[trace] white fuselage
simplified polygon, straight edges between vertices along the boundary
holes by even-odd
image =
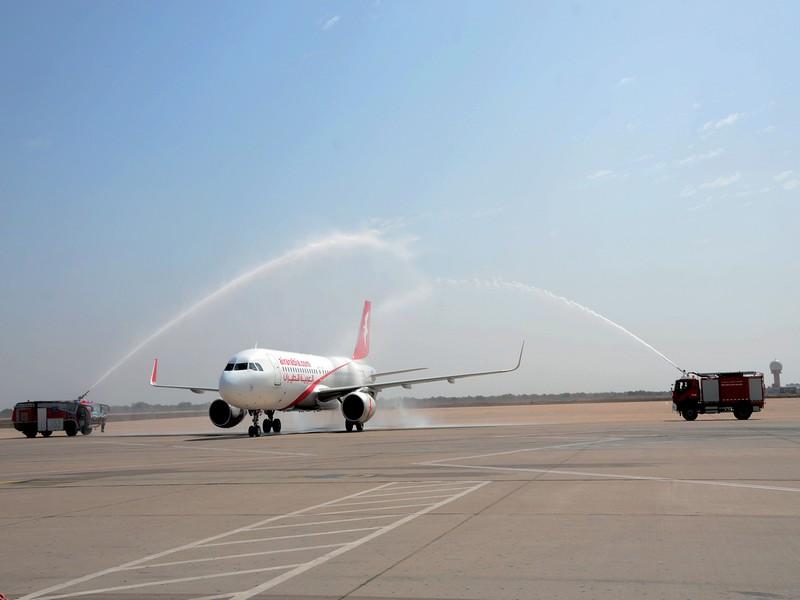
[[[357,385],[367,385],[375,371],[372,367],[352,359],[341,357],[328,357],[266,349],[250,349],[239,352],[231,358],[220,376],[218,388],[223,400],[233,406],[248,410],[261,410],[270,411],[335,409],[340,406],[336,400],[324,402],[318,401],[315,391],[319,389]]]

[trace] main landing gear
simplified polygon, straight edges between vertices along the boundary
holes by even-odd
[[[275,433],[280,433],[281,429],[281,421],[277,418],[273,418],[274,414],[274,411],[270,410],[266,412],[266,417],[263,422],[263,433],[269,433],[271,429]],[[259,426],[259,420],[262,410],[250,410],[249,413],[252,417],[254,423],[248,429],[248,433],[249,437],[260,437],[262,434],[262,430]]]
[[[277,418],[273,418],[274,414],[274,411],[270,410],[266,412],[267,417],[263,423],[264,432],[266,433],[270,431],[270,429],[275,433],[280,433],[281,429],[281,421]]]
[[[363,431],[364,426],[363,423],[346,420],[345,423],[345,427],[347,432],[352,432],[354,428],[359,432]]]

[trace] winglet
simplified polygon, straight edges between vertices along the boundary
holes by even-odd
[[[519,368],[521,364],[525,345],[525,341],[523,339],[521,346],[518,360],[517,364],[514,368],[513,370],[515,370]]]
[[[159,359],[155,358],[154,359],[150,380],[150,385],[153,386],[157,385],[157,376],[158,364],[158,360]]]
[[[369,353],[370,329],[371,303],[369,300],[365,300],[361,320],[358,338],[357,341],[352,358],[355,360],[360,360],[366,357]]]

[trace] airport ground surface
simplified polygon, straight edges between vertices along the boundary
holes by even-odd
[[[0,549],[0,591],[10,598],[227,599],[288,597],[296,600],[466,598],[800,598],[800,400],[770,400],[766,411],[743,423],[728,415],[700,417],[695,423],[683,422],[664,402],[424,410],[409,415],[422,427],[394,430],[369,428],[362,433],[291,433],[302,417],[284,419],[284,433],[250,440],[243,423],[234,435],[212,433],[203,418],[110,424],[105,434],[30,440],[13,431],[0,432]],[[402,425],[408,415],[384,415],[385,424]]]

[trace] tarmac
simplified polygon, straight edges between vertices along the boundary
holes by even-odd
[[[286,415],[283,434],[248,439],[245,422],[233,430],[215,430],[205,418],[109,423],[105,434],[27,439],[15,431],[0,431],[0,591],[11,600],[74,598],[209,600],[283,597],[298,600],[360,599],[699,598],[800,598],[800,400],[768,399],[766,410],[743,422],[726,413],[685,422],[663,402],[499,407],[386,412],[367,424],[364,433],[345,433],[339,419]]]

